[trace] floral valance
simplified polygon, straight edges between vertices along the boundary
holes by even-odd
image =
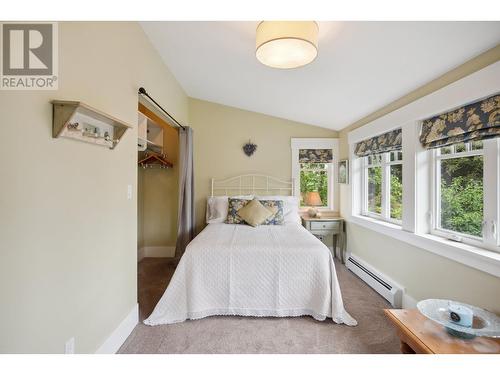
[[[332,163],[333,159],[332,149],[299,149],[299,163]]]
[[[390,151],[400,150],[402,142],[402,132],[400,128],[395,130],[364,140],[356,144],[354,152],[356,156],[361,157],[374,154],[382,153]]]
[[[480,101],[467,105],[457,109],[428,119],[423,122],[420,138],[422,145],[426,148],[433,148],[440,147],[462,142],[467,142],[473,140],[481,140],[496,137],[500,137],[500,95],[496,94]]]

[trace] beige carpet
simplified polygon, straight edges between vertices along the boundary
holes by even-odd
[[[336,263],[337,271],[346,309],[357,319],[359,324],[355,327],[333,324],[331,320],[319,322],[310,317],[282,318],[214,317],[181,323],[152,327],[139,323],[118,353],[399,353],[399,341],[393,328],[385,317],[382,309],[391,307],[385,300],[341,264]],[[139,272],[138,289],[141,321],[150,314],[168,284],[175,269],[166,258],[145,258],[138,265]]]

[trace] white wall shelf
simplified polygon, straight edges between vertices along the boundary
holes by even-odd
[[[69,101],[53,100],[53,137],[56,138],[63,137],[114,149],[125,133],[127,129],[133,127],[128,124],[103,112],[78,101]]]
[[[161,153],[163,152],[163,127],[159,125],[151,119],[142,113],[138,111],[138,143],[139,151],[144,151],[148,148],[156,152]]]

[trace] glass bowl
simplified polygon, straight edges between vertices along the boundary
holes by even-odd
[[[418,310],[426,317],[443,326],[452,335],[462,338],[473,338],[477,336],[483,336],[496,338],[500,337],[500,318],[496,315],[483,309],[463,303],[449,300],[437,299],[427,299],[417,303]],[[457,305],[469,308],[473,313],[473,320],[472,327],[466,327],[455,323],[450,319],[449,305]]]

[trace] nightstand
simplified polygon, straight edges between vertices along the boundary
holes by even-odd
[[[344,219],[337,215],[322,213],[321,218],[311,217],[306,213],[301,216],[303,226],[314,235],[324,242],[326,237],[332,236],[333,240],[333,256],[336,257],[345,263],[345,243],[346,241]],[[339,244],[339,254],[337,254],[337,244]]]

